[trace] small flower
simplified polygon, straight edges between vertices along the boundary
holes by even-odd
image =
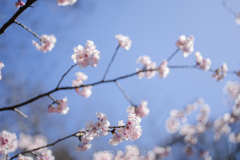
[[[185,58],[189,56],[194,50],[194,37],[192,35],[187,38],[186,37],[185,35],[181,35],[178,40],[176,44],[176,45],[179,49],[183,51],[183,55]]]
[[[124,36],[121,34],[117,35],[114,37],[119,40],[118,41],[119,45],[127,50],[129,50],[131,46],[132,41],[130,40],[128,36]]]
[[[25,3],[20,0],[17,0],[19,1],[15,3],[15,5],[18,9],[19,8],[25,5]]]
[[[235,21],[237,25],[240,25],[240,14],[239,12],[236,16]]]
[[[218,68],[212,76],[218,81],[221,81],[227,74],[228,68],[226,63],[224,62],[220,68]]]
[[[3,154],[7,154],[11,152],[13,152],[17,149],[18,141],[17,143],[17,138],[15,133],[11,133],[4,130],[1,132],[0,133],[0,153]]]
[[[4,65],[0,60],[0,81],[2,78],[1,71],[4,66]]]
[[[33,160],[33,158],[31,157],[24,156],[20,154],[17,159],[18,160]]]
[[[55,160],[55,158],[52,154],[52,151],[50,150],[48,150],[44,152],[39,156],[38,155],[37,160]]]
[[[205,59],[202,58],[204,57],[202,57],[200,52],[196,52],[195,54],[197,65],[198,66],[202,69],[206,71],[208,71],[210,69],[211,61],[209,58]]]
[[[163,60],[162,64],[158,67],[157,71],[159,74],[159,78],[166,78],[170,71],[169,67],[167,67],[168,61],[164,60]]]
[[[56,42],[56,37],[53,35],[48,36],[48,35],[45,34],[41,36],[41,38],[40,42],[37,42],[33,40],[32,42],[34,46],[35,46],[37,50],[40,50],[44,52],[44,53],[48,51],[51,51],[53,49]]]
[[[46,112],[51,113],[52,113],[56,112],[60,114],[67,114],[69,110],[69,106],[68,108],[67,104],[68,106],[67,97],[64,98],[60,100],[57,100],[57,105],[55,108],[54,105],[52,105],[48,106],[48,111]]]
[[[76,3],[77,0],[57,0],[58,5],[60,6],[73,5],[75,3]]]

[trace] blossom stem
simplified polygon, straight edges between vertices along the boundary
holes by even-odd
[[[115,81],[115,82],[118,87],[122,92],[126,98],[130,103],[132,106],[135,106],[133,102],[127,94],[126,92],[122,87],[118,81]]]
[[[176,55],[179,50],[178,48],[167,60],[168,62]]]
[[[104,81],[109,70],[112,63],[113,62],[118,50],[120,46],[121,45],[118,45],[112,58],[110,62],[106,71],[105,72],[104,77],[103,75],[103,80],[101,81]]]
[[[73,64],[75,65],[72,65],[62,77],[59,82],[56,88],[59,88],[60,85],[65,76],[69,73],[71,69],[77,65],[78,64]]]
[[[37,34],[27,27],[21,23],[15,20],[14,23],[15,23],[22,27],[28,31],[41,41],[41,39]]]
[[[25,118],[28,118],[28,116],[24,114],[24,113],[19,110],[15,108],[14,107],[14,111],[18,112],[17,113]]]

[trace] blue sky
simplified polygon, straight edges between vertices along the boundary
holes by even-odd
[[[2,72],[3,78],[9,68],[12,72],[18,72],[21,80],[26,78],[43,83],[45,92],[54,88],[61,77],[73,63],[71,57],[74,47],[80,44],[84,46],[87,40],[93,40],[101,54],[98,67],[94,68],[80,69],[76,67],[67,75],[61,86],[71,86],[72,81],[75,77],[75,72],[80,71],[86,73],[89,78],[86,82],[87,84],[98,81],[101,79],[118,44],[115,35],[121,34],[129,36],[132,41],[132,46],[128,52],[121,47],[107,76],[110,79],[131,73],[142,65],[135,63],[139,56],[147,55],[159,65],[163,59],[167,58],[177,49],[175,43],[180,35],[193,35],[195,38],[194,51],[200,51],[203,57],[212,59],[212,68],[217,68],[221,66],[222,62],[226,62],[229,70],[240,70],[240,37],[239,26],[235,24],[234,16],[223,8],[221,1],[215,0],[209,1],[205,0],[201,1],[179,0],[181,1],[139,0],[126,1],[93,0],[91,1],[83,1],[83,7],[60,7],[55,3],[44,1],[36,2],[33,9],[29,9],[20,16],[18,20],[39,34],[55,34],[57,42],[53,50],[44,54],[33,47],[31,41],[36,39],[29,33],[18,26],[12,24],[0,38],[0,43],[7,39],[8,55],[0,52],[0,57],[8,59]],[[202,97],[211,108],[211,118],[214,119],[229,110],[220,103],[225,96],[222,91],[226,81],[240,79],[234,75],[229,75],[221,82],[217,82],[211,77],[211,73],[195,69],[171,69],[169,76],[165,79],[159,79],[157,75],[151,79],[144,78],[140,80],[135,76],[119,82],[134,102],[139,105],[142,100],[148,100],[150,111],[149,117],[143,119],[142,124],[143,133],[141,138],[133,142],[124,142],[116,147],[124,148],[126,144],[135,144],[144,149],[148,150],[159,144],[168,135],[164,128],[165,122],[171,109],[179,109],[196,98]],[[91,120],[96,120],[95,112],[102,112],[108,115],[111,125],[116,125],[118,120],[127,120],[126,110],[129,103],[114,83],[93,86],[93,95],[87,99],[76,94],[74,90],[61,91],[52,95],[58,99],[68,96],[70,110],[67,115],[55,115],[47,117],[52,121],[63,121],[65,128],[63,133],[57,133],[51,132],[50,137],[54,139],[56,135],[61,136],[67,135],[83,128],[85,123]],[[94,149],[117,149],[108,145],[109,136],[95,139],[91,150],[84,153],[71,153],[76,156],[93,153]],[[172,60],[169,65],[195,65],[195,59],[194,54],[185,59],[180,51]],[[240,2],[236,0],[227,3],[237,11],[240,9]],[[1,21],[1,25],[9,17],[5,16]],[[14,14],[14,5],[8,6]],[[12,54],[13,59],[7,58]],[[78,143],[72,140],[74,145]],[[21,48],[16,50],[15,46]]]

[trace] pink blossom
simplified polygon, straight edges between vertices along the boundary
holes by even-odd
[[[26,150],[30,150],[43,146],[47,145],[47,138],[41,135],[35,135],[32,137],[29,135],[23,134],[25,133],[20,133],[19,138],[18,147],[23,150],[25,149]],[[35,151],[39,153],[44,151],[48,148],[44,148],[42,149]]]
[[[187,38],[186,37],[185,35],[181,35],[178,40],[176,44],[176,45],[179,49],[183,51],[183,55],[185,58],[189,56],[194,50],[194,37],[192,35]]]
[[[145,55],[140,57],[139,57],[137,61],[135,62],[138,63],[142,63],[144,67],[143,70],[149,70],[144,72],[139,72],[138,74],[138,78],[140,79],[145,76],[146,77],[149,79],[153,77],[157,73],[156,71],[157,65],[156,63],[151,61],[150,57],[149,57]],[[137,68],[136,70],[137,72],[141,70]]]
[[[239,12],[236,16],[235,21],[237,25],[240,25],[240,14]]]
[[[41,38],[40,42],[37,42],[33,40],[32,42],[34,46],[35,46],[37,50],[40,50],[44,52],[44,53],[48,51],[51,51],[53,49],[56,42],[56,37],[54,35],[50,35],[50,36],[45,34],[41,36]]]
[[[225,94],[229,94],[231,98],[236,99],[234,98],[238,98],[237,97],[240,93],[240,85],[238,81],[233,81],[235,82],[229,81],[228,81],[225,86],[223,90]]]
[[[33,160],[33,158],[31,157],[24,156],[20,154],[17,159],[18,160]]]
[[[228,68],[225,62],[224,62],[220,68],[218,68],[212,76],[218,81],[221,81],[227,74]]]
[[[69,106],[68,108],[67,104],[68,106],[67,97],[64,98],[60,100],[55,101],[57,102],[57,106],[55,108],[54,105],[52,105],[48,106],[48,111],[46,112],[51,113],[52,113],[56,112],[60,114],[67,114],[69,110]]]
[[[158,67],[157,71],[159,74],[159,78],[166,78],[170,71],[169,67],[167,67],[168,61],[164,60],[163,61],[159,67]]]
[[[230,133],[229,136],[229,142],[234,143],[240,143],[240,133],[236,134],[234,133]]]
[[[142,101],[140,105],[137,107],[133,106],[129,106],[127,110],[127,113],[132,113],[137,114],[135,115],[141,118],[146,117],[149,113],[150,111],[148,107],[147,109],[147,103],[148,105],[147,101]]]
[[[96,51],[96,46],[93,41],[88,40],[86,44],[86,47],[79,45],[78,46],[74,48],[74,52],[72,56],[71,57],[73,60],[75,64],[76,62],[79,67],[80,68],[85,68],[91,64],[92,67],[96,67],[100,58],[100,53],[97,49]]]
[[[93,154],[93,160],[113,160],[113,154],[109,153],[110,152],[100,151],[102,152],[97,152]]]
[[[60,6],[73,5],[75,3],[76,3],[77,0],[57,0],[58,5]]]
[[[174,133],[177,132],[180,127],[180,121],[178,119],[170,117],[170,118],[167,119],[165,125],[166,130],[170,133]]]
[[[115,38],[119,40],[118,41],[119,45],[127,50],[129,50],[131,46],[132,41],[130,40],[128,36],[124,36],[120,34],[118,35],[116,35]]]
[[[46,150],[48,151],[43,151],[45,152],[41,153],[41,155],[37,157],[37,160],[55,160],[55,158],[52,154],[52,151],[50,150]]]
[[[196,52],[195,54],[197,65],[198,67],[206,71],[208,71],[210,69],[211,61],[209,58],[205,59],[202,58],[204,57],[202,57],[200,52]]]
[[[77,88],[75,89],[79,95],[84,96],[82,97],[89,98],[91,96],[92,92],[91,88],[92,90],[92,86],[86,86],[88,87],[83,87],[81,91],[79,88]]]
[[[73,80],[72,85],[74,87],[75,87],[79,86],[83,84],[83,81],[85,81],[89,78],[88,77],[85,73],[80,72],[76,72],[75,76],[78,78],[75,80]]]
[[[91,148],[92,145],[90,144],[82,144],[84,145],[79,146],[81,145],[77,146],[75,146],[75,150],[76,152],[80,152],[85,151]]]
[[[1,71],[4,66],[4,65],[0,60],[0,81],[2,78]]]
[[[17,0],[19,1],[15,3],[15,5],[18,9],[19,8],[25,5],[25,3],[20,0]]]
[[[11,133],[4,130],[0,133],[0,153],[3,154],[7,154],[11,152],[13,152],[17,149],[18,141],[17,143],[17,138],[15,133]]]

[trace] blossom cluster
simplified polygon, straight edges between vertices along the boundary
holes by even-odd
[[[76,3],[77,0],[57,0],[58,5],[60,6],[73,5],[75,3]]]
[[[149,113],[150,111],[148,107],[147,109],[148,102],[146,101],[142,101],[140,105],[138,107],[134,106],[129,106],[127,110],[127,113],[137,114],[135,115],[141,118],[146,117]]]
[[[172,147],[160,147],[158,146],[153,149],[154,150],[148,151],[147,155],[144,154],[142,150],[140,150],[137,146],[133,145],[127,145],[124,153],[122,150],[118,150],[117,154],[115,155],[112,154],[112,153],[105,151],[98,152],[94,153],[93,158],[93,160],[130,160],[154,160],[159,158],[162,159],[170,154],[171,148]]]
[[[96,51],[96,46],[93,41],[88,40],[86,44],[86,47],[79,45],[78,46],[74,48],[74,52],[72,56],[71,57],[73,60],[75,64],[76,62],[79,67],[80,68],[85,68],[91,64],[92,67],[96,67],[100,58],[100,53],[97,49]]]
[[[226,63],[224,62],[220,68],[218,68],[212,76],[218,81],[221,81],[227,74],[228,68]]]
[[[211,61],[209,58],[205,59],[202,57],[200,52],[195,52],[195,54],[197,65],[198,67],[206,71],[208,71],[210,69]]]
[[[25,3],[20,0],[18,0],[15,4],[16,7],[19,8],[25,5]]]
[[[223,134],[228,134],[231,132],[231,128],[229,125],[234,123],[238,121],[240,118],[240,84],[237,82],[227,82],[225,87],[224,88],[224,92],[230,95],[230,96],[234,101],[234,103],[232,107],[232,112],[230,113],[226,113],[222,116],[217,118],[214,122],[214,128],[215,134],[214,136],[215,140],[219,140]],[[233,134],[231,133],[229,139],[231,143],[233,140]]]
[[[142,131],[140,124],[141,120],[141,118],[140,118],[134,114],[130,113],[129,112],[128,121],[126,123],[125,127],[124,124],[122,120],[120,121],[118,121],[118,127],[119,127],[116,132],[114,128],[114,136],[110,139],[109,144],[114,146],[123,141],[124,140],[129,140],[133,141],[139,138],[140,138]]]
[[[116,35],[115,37],[118,41],[119,45],[127,50],[129,50],[131,46],[132,41],[130,40],[128,36],[124,36],[121,34]]]
[[[67,106],[68,104],[67,97],[64,98],[60,100],[58,100],[54,103],[57,103],[57,106],[54,106],[54,104],[49,105],[48,108],[47,112],[50,113],[56,113],[54,112],[61,114],[67,114],[69,110],[69,107]]]
[[[85,74],[81,72],[76,72],[75,76],[77,77],[75,81],[74,79],[72,82],[72,87],[77,87],[81,85],[83,85],[83,81],[86,81],[88,78],[89,77]],[[81,91],[79,88],[75,88],[76,92],[80,95],[81,95],[86,98],[90,97],[92,93],[91,88],[92,90],[92,86],[84,86]]]
[[[52,154],[52,151],[51,150],[47,150],[47,151],[42,152],[40,156],[39,154],[37,157],[37,160],[55,160],[55,158]],[[20,154],[17,159],[18,160],[33,160],[33,158],[32,157],[24,156]]]
[[[181,35],[176,43],[176,45],[179,49],[183,51],[183,55],[185,58],[189,56],[194,50],[194,41],[195,39],[192,35],[187,38],[185,35]]]
[[[1,132],[0,133],[0,154],[8,154],[9,152],[13,152],[17,149],[18,141],[17,143],[17,138],[15,133],[11,133],[4,130]]]
[[[169,67],[167,67],[168,61],[164,60],[163,61],[158,68],[156,62],[152,62],[150,58],[151,57],[149,57],[145,55],[144,56],[140,56],[137,60],[136,63],[142,63],[142,64],[144,67],[142,72],[140,72],[138,71],[142,71],[138,68],[137,67],[136,71],[139,72],[138,75],[139,79],[144,78],[142,77],[147,77],[149,79],[155,76],[158,71],[159,75],[159,78],[166,78],[170,71]]]
[[[33,40],[32,42],[33,44],[36,48],[36,49],[41,51],[45,53],[45,52],[50,51],[54,48],[56,41],[57,41],[55,36],[53,35],[47,35],[45,34],[40,37],[40,42],[37,42]]]
[[[1,71],[4,66],[4,65],[0,60],[0,81],[2,78]]]
[[[23,134],[25,133],[20,133],[19,137],[18,146],[20,149],[25,150],[23,149],[28,150],[30,150],[43,146],[47,145],[47,138],[41,135],[34,135],[33,137],[29,135]],[[44,149],[40,149],[36,151],[34,151],[40,153],[46,150],[48,148],[42,148]]]
[[[84,129],[80,130],[78,134],[77,135],[79,138],[82,144],[78,145],[80,146],[75,146],[75,150],[79,152],[88,150],[91,146],[90,142],[95,138],[100,136],[101,135],[108,135],[109,128],[108,127],[110,126],[110,122],[107,120],[107,116],[105,114],[96,112],[98,113],[96,113],[98,120],[98,121],[94,123],[93,121],[88,122],[84,125],[86,125],[85,130]]]
[[[17,159],[18,160],[33,160],[33,158],[32,157],[24,156],[21,154],[20,154]]]

